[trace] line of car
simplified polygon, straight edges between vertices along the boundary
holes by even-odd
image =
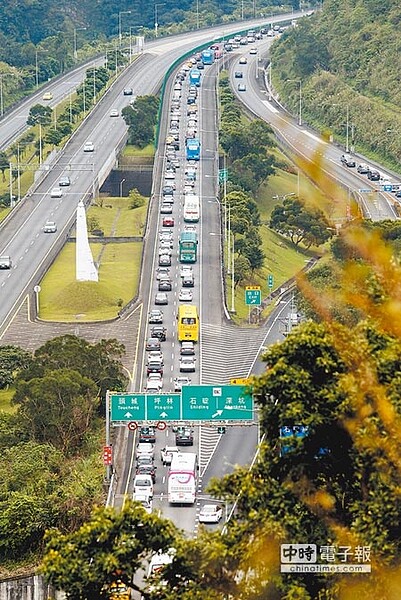
[[[340,158],[342,165],[348,168],[356,168],[356,170],[359,174],[366,175],[370,181],[380,181],[384,191],[394,192],[397,198],[401,198],[401,182],[393,182],[389,181],[387,176],[383,174],[377,169],[365,163],[360,163],[357,165],[355,158],[352,154],[346,153],[343,153]]]
[[[175,227],[175,201],[178,191],[176,185],[176,173],[183,163],[182,151],[179,155],[181,144],[180,138],[182,122],[182,113],[185,107],[183,94],[184,86],[186,90],[187,112],[185,139],[197,134],[197,105],[194,101],[188,104],[188,100],[197,100],[198,92],[196,86],[186,85],[187,74],[191,66],[187,61],[176,75],[173,87],[170,109],[170,123],[166,139],[164,177],[161,193],[160,215],[162,228],[159,232],[158,248],[157,289],[154,299],[155,308],[150,311],[148,318],[150,335],[145,346],[147,353],[146,374],[147,378],[145,388],[146,393],[160,393],[164,387],[163,374],[164,364],[161,344],[168,339],[167,328],[163,325],[164,313],[159,307],[169,305],[169,293],[173,291],[173,282],[171,278],[171,269],[173,262],[174,242],[173,227]],[[185,374],[196,372],[195,348],[193,342],[187,342],[180,345],[179,369],[180,375],[173,378],[173,388],[175,392],[181,391],[183,385],[190,385],[191,379]],[[177,296],[178,302],[192,303],[193,298],[194,276],[192,266],[180,265],[180,287]],[[196,165],[187,163],[184,175],[184,190],[179,189],[179,194],[193,193],[197,178]]]

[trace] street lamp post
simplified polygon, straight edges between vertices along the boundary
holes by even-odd
[[[77,31],[82,31],[87,29],[86,27],[82,27],[76,28],[74,26],[73,33],[73,51],[74,61],[77,61]]]
[[[122,197],[123,188],[123,184],[126,180],[124,177],[120,182],[119,188],[120,188],[119,192],[120,190],[119,196]]]
[[[155,24],[154,22],[155,38],[159,37],[158,36],[158,7],[163,6],[164,6],[164,3],[155,3],[154,7],[155,11]]]
[[[347,103],[346,108],[346,141],[345,150],[347,154],[349,151],[349,106]],[[333,104],[333,106],[343,106],[340,104]]]
[[[289,79],[286,81],[290,82],[294,82],[299,84],[299,108],[298,123],[301,127],[302,123],[302,80],[298,79]]]
[[[0,73],[0,116],[2,117],[4,114],[4,102],[3,83],[3,77],[9,75],[14,75],[14,73],[8,72],[6,73]]]
[[[96,67],[94,63],[93,70],[93,103],[95,106],[96,102]]]
[[[119,14],[119,44],[121,48],[122,38],[122,15],[125,14],[131,14],[132,11],[128,10],[126,11],[120,11]]]

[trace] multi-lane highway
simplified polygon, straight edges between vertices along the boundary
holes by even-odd
[[[174,378],[181,375],[189,375],[192,384],[207,383],[228,383],[222,355],[215,357],[214,371],[208,371],[208,352],[213,349],[213,343],[203,337],[208,328],[223,334],[224,325],[222,292],[220,207],[217,198],[217,134],[216,79],[218,68],[216,64],[205,68],[202,74],[202,83],[197,92],[196,104],[197,110],[188,115],[188,110],[194,110],[192,104],[187,104],[190,87],[187,76],[181,85],[176,78],[171,86],[170,98],[176,97],[173,106],[166,103],[161,139],[175,133],[180,148],[174,151],[169,143],[163,146],[164,152],[160,152],[160,185],[156,185],[150,220],[153,227],[149,232],[149,245],[154,248],[148,270],[150,285],[144,308],[142,339],[148,339],[152,327],[147,318],[151,311],[158,308],[163,311],[163,325],[166,329],[166,340],[161,343],[163,358],[163,392],[174,391]],[[194,446],[188,449],[197,453],[200,465],[197,503],[186,507],[169,504],[167,497],[168,467],[161,464],[160,451],[166,445],[175,445],[175,435],[170,427],[157,433],[155,449],[155,463],[157,467],[157,476],[154,488],[154,510],[159,510],[191,534],[197,530],[197,517],[205,484],[212,475],[223,474],[233,468],[235,464],[250,464],[257,444],[258,427],[227,428],[226,434],[219,434],[216,428],[193,426]],[[188,373],[180,373],[181,348],[177,334],[177,317],[179,304],[189,304],[198,307],[201,325],[199,342],[194,345],[195,371]],[[183,287],[184,279],[181,275],[182,263],[179,259],[179,236],[185,230],[196,232],[199,242],[196,262],[190,264],[194,281],[193,287]],[[171,264],[167,273],[172,289],[166,292],[168,305],[156,305],[155,300],[159,290],[160,232],[167,239],[171,239]],[[189,128],[201,142],[201,161],[186,160],[186,140]],[[184,199],[192,196],[200,197],[200,216],[191,223],[184,217]],[[129,445],[131,458],[126,473],[125,492],[131,493],[134,476],[136,435]],[[146,388],[148,353],[144,344],[142,357],[138,365],[137,387]],[[173,185],[175,189],[172,194],[171,214],[165,214],[161,207],[165,205],[165,187]],[[182,290],[192,292],[192,300],[180,301]],[[163,227],[166,219],[174,219],[174,226]],[[242,357],[238,355],[235,359],[237,374]],[[194,181],[188,170],[196,173]]]
[[[258,52],[254,55],[246,51],[247,64],[240,64],[238,59],[231,69],[231,82],[238,99],[245,104],[252,113],[270,123],[276,133],[278,138],[292,155],[303,161],[320,163],[319,170],[320,176],[327,176],[336,185],[357,199],[366,217],[373,220],[398,219],[398,214],[395,205],[397,201],[393,195],[381,191],[380,182],[372,182],[364,175],[358,173],[356,169],[343,166],[340,159],[345,150],[328,142],[319,134],[304,123],[299,124],[299,114],[294,117],[286,112],[270,87],[268,70],[264,68],[267,62],[268,51],[272,41],[264,40],[258,46]],[[394,174],[380,168],[383,179],[400,182],[400,177],[394,178]],[[361,155],[356,155],[356,162],[372,164],[369,160]],[[238,91],[238,83],[245,83],[246,91]],[[244,73],[242,79],[235,78],[235,71]],[[378,168],[375,164],[372,168]]]
[[[114,108],[120,109],[129,98],[122,95],[123,87],[132,87],[137,95],[152,94],[158,89],[165,72],[175,59],[189,50],[215,36],[227,35],[241,28],[241,24],[234,24],[206,31],[192,32],[190,39],[185,35],[170,39],[152,42],[138,58],[125,70],[66,145],[41,172],[41,182],[29,198],[24,199],[11,218],[1,228],[0,255],[9,255],[13,263],[12,270],[0,272],[0,323],[5,326],[28,289],[37,284],[41,272],[63,240],[72,222],[79,199],[86,198],[96,189],[113,165],[124,140],[126,128],[122,118],[110,118],[110,110]],[[9,114],[1,126],[9,128],[3,130],[4,139],[10,139],[19,129],[22,120],[26,119],[31,104],[37,102],[37,96]],[[49,193],[60,177],[67,173],[71,177],[71,184],[60,199],[51,198]],[[57,221],[58,233],[53,235],[44,234],[42,230],[44,224],[48,219]],[[54,98],[65,93],[66,81],[60,80],[51,88]],[[82,151],[87,140],[93,141],[95,148],[93,154]],[[247,27],[263,23],[259,20],[247,23]],[[66,79],[75,83],[81,78],[75,73],[76,77]],[[299,13],[290,16],[295,19],[303,14]]]

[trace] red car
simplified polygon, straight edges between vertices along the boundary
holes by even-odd
[[[170,217],[164,217],[162,223],[163,227],[173,227],[175,223],[174,222],[174,218]]]

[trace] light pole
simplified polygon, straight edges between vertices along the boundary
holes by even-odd
[[[0,73],[0,116],[2,117],[4,114],[4,104],[3,85],[3,77],[9,75],[14,75],[16,74],[9,72],[5,72],[7,73]]]
[[[119,192],[120,199],[122,196],[123,188],[123,184],[126,180],[124,177],[120,182],[119,188],[120,194]]]
[[[163,6],[164,6],[164,3],[155,3],[154,7],[155,11],[155,24],[154,22],[155,38],[159,37],[158,36],[158,7]]]
[[[119,14],[119,44],[121,48],[122,38],[122,15],[125,14],[131,14],[132,11],[128,10],[126,11],[120,11]]]
[[[299,79],[287,79],[288,82],[294,82],[299,84],[299,113],[298,123],[301,127],[302,123],[302,81]]]
[[[345,150],[347,154],[349,151],[349,106],[347,103],[346,108],[346,141]],[[333,106],[344,106],[340,104],[335,103],[337,104],[333,104]]]
[[[86,27],[82,27],[76,28],[74,26],[73,33],[73,51],[74,61],[77,61],[77,31],[82,31],[87,29]]]
[[[130,64],[132,61],[132,31],[133,27],[131,25],[129,28],[129,58]]]
[[[94,63],[93,70],[93,103],[95,106],[96,100],[96,67]]]

